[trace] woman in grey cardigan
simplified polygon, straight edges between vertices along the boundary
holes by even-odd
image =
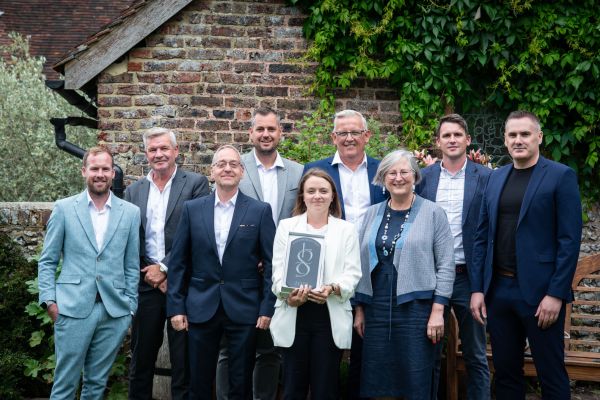
[[[432,399],[432,380],[434,365],[434,345],[443,338],[444,322],[444,306],[450,303],[455,272],[453,257],[453,238],[444,211],[436,204],[414,194],[414,185],[420,181],[421,175],[413,154],[405,150],[398,150],[387,155],[380,164],[372,182],[390,193],[390,199],[370,207],[365,214],[359,227],[362,276],[355,293],[356,312],[354,326],[364,340],[361,381],[361,397],[401,397],[407,399]]]

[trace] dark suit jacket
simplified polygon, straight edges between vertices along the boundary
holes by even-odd
[[[320,168],[329,174],[332,178],[335,184],[340,200],[342,208],[342,219],[345,219],[345,212],[339,172],[338,168],[338,164],[332,165],[333,157],[328,158],[308,163],[304,166],[304,170],[303,174],[311,168]],[[371,205],[378,203],[385,200],[386,196],[383,192],[382,188],[371,183],[374,177],[380,162],[379,160],[367,156],[367,167],[370,190]]]
[[[173,179],[168,204],[164,229],[165,239],[165,258],[160,261],[169,267],[169,258],[173,240],[180,217],[183,203],[188,200],[209,194],[209,187],[207,177],[178,168],[176,173]],[[147,221],[146,215],[150,184],[147,178],[145,177],[127,187],[124,199],[136,205],[140,208],[141,217],[140,234],[140,268],[153,263],[152,261],[147,259],[145,255],[145,232]],[[143,276],[140,276],[139,290],[143,291],[154,289],[144,281]]]
[[[546,294],[568,301],[572,300],[571,284],[578,260],[582,228],[582,211],[576,173],[566,166],[540,157],[532,173],[521,207],[516,233],[517,277],[522,295],[525,301],[531,305],[537,305]],[[472,291],[487,293],[492,279],[494,252],[494,242],[496,235],[499,199],[513,165],[507,165],[493,172],[484,193],[478,226],[474,243],[472,268],[469,269]]]
[[[462,218],[462,227],[463,247],[467,266],[472,265],[472,257],[473,241],[476,231],[483,193],[492,170],[486,167],[468,160],[465,172],[465,179]],[[416,186],[416,192],[423,197],[434,202],[436,201],[437,192],[441,170],[441,163],[436,163],[421,170],[422,178],[421,182]]]
[[[204,323],[214,316],[221,301],[226,314],[234,323],[245,324],[255,324],[259,316],[272,317],[274,310],[275,296],[271,293],[272,256],[275,228],[270,205],[251,198],[239,191],[221,265],[219,260],[214,228],[214,211],[215,193],[205,197],[185,202],[171,254],[168,278],[167,305],[167,316],[186,315],[191,323]],[[261,260],[264,269],[262,277],[257,266]]]

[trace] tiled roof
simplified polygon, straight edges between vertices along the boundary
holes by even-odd
[[[23,1],[0,0],[0,27],[0,43],[5,40],[8,32],[15,31],[25,36],[30,36],[30,49],[32,54],[38,56],[44,56],[46,60],[44,71],[48,79],[56,79],[60,76],[52,69],[52,65],[63,59],[63,55],[71,48],[84,41],[89,35],[101,30],[103,26],[121,18],[122,12],[135,12],[135,5],[145,1],[127,0],[32,0]],[[133,11],[129,9],[132,5]],[[96,33],[93,37],[100,35]]]

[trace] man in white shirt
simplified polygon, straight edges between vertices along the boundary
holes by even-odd
[[[84,154],[82,172],[87,188],[83,193],[57,201],[47,225],[44,247],[38,264],[39,300],[54,323],[54,334],[56,365],[51,399],[75,399],[83,370],[83,385],[80,398],[93,399],[102,399],[111,368],[137,307],[138,262],[140,213],[138,208],[112,195],[110,189],[114,175],[112,155],[106,148],[94,147]],[[62,257],[62,266],[60,276],[56,277],[57,268]]]
[[[334,156],[321,160],[312,162],[305,165],[304,172],[312,168],[320,168],[329,174],[333,179],[341,201],[342,211],[342,218],[356,225],[369,206],[384,201],[387,197],[380,187],[373,185],[372,182],[380,161],[366,155],[365,147],[371,136],[365,117],[359,112],[352,110],[344,110],[335,114],[333,131],[330,135],[337,150]],[[348,391],[350,398],[359,398],[360,388],[360,370],[362,347],[362,341],[357,333],[353,332],[350,367],[348,381]]]
[[[467,372],[467,400],[484,400],[490,398],[490,378],[486,353],[486,338],[485,327],[476,322],[470,313],[471,288],[468,271],[471,264],[473,244],[483,193],[492,170],[484,166],[475,163],[467,158],[467,148],[471,143],[466,121],[459,114],[450,114],[441,118],[435,131],[435,141],[442,154],[442,161],[421,170],[422,179],[416,190],[419,195],[437,203],[445,210],[454,240],[454,255],[456,267],[456,274],[451,301],[451,305],[459,322],[459,331]],[[435,388],[439,379],[442,347],[440,343],[437,349]]]
[[[241,157],[245,172],[239,186],[240,191],[254,199],[266,202],[270,204],[275,225],[282,219],[291,217],[293,208],[295,204],[299,181],[303,172],[303,165],[279,156],[277,148],[282,136],[282,131],[279,118],[274,110],[267,108],[260,108],[254,111],[249,136],[254,148]],[[255,400],[275,400],[277,393],[281,360],[280,354],[274,347],[270,332],[266,330],[257,330],[257,339],[256,360],[253,375],[253,396]],[[219,357],[217,375],[217,399],[225,400],[228,389],[227,368],[228,355],[223,346]]]
[[[220,342],[224,336],[227,340],[229,375],[229,390],[227,395],[230,400],[245,400],[252,396],[252,372],[254,365],[256,328],[267,330],[274,311],[275,298],[271,290],[271,263],[275,226],[270,205],[251,198],[238,190],[244,169],[239,152],[232,145],[223,145],[215,152],[211,169],[216,189],[211,195],[186,202],[183,206],[182,214],[172,249],[168,275],[167,312],[175,330],[188,330],[190,367],[190,399],[211,399]],[[258,264],[262,264],[263,272],[259,273]]]
[[[131,341],[132,357],[130,366],[129,399],[151,400],[155,365],[159,349],[163,341],[163,335],[166,318],[166,280],[169,261],[169,255],[184,201],[209,194],[207,177],[177,168],[178,147],[174,132],[164,128],[152,128],[143,135],[144,147],[150,170],[146,176],[128,187],[125,194],[125,199],[139,207],[141,211],[140,236],[141,240],[140,253],[139,308],[133,322]],[[187,356],[187,338],[185,333],[176,331],[167,323],[167,331],[171,368],[171,392],[173,400],[182,400],[188,398],[189,375]]]

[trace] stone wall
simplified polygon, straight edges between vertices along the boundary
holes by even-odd
[[[18,242],[23,248],[26,255],[30,257],[36,254],[41,248],[44,232],[45,225],[50,215],[52,209],[53,203],[0,203],[0,233],[6,233]],[[592,207],[587,214],[588,220],[583,229],[580,257],[600,253],[600,202]]]
[[[282,0],[268,2],[195,0],[98,77],[98,97],[100,124],[99,142],[109,144],[116,156],[116,161],[130,178],[148,173],[145,157],[141,149],[141,135],[145,129],[155,126],[169,127],[177,131],[181,152],[181,163],[188,169],[207,174],[213,150],[221,144],[234,143],[246,150],[252,109],[262,105],[277,109],[281,115],[284,133],[293,132],[295,123],[318,108],[319,100],[306,95],[316,65],[300,61],[308,45],[301,32],[304,17],[297,8],[287,7]],[[375,118],[382,123],[383,132],[398,133],[401,122],[397,92],[387,87],[385,82],[360,80],[354,87],[337,93],[336,109],[353,108]]]

